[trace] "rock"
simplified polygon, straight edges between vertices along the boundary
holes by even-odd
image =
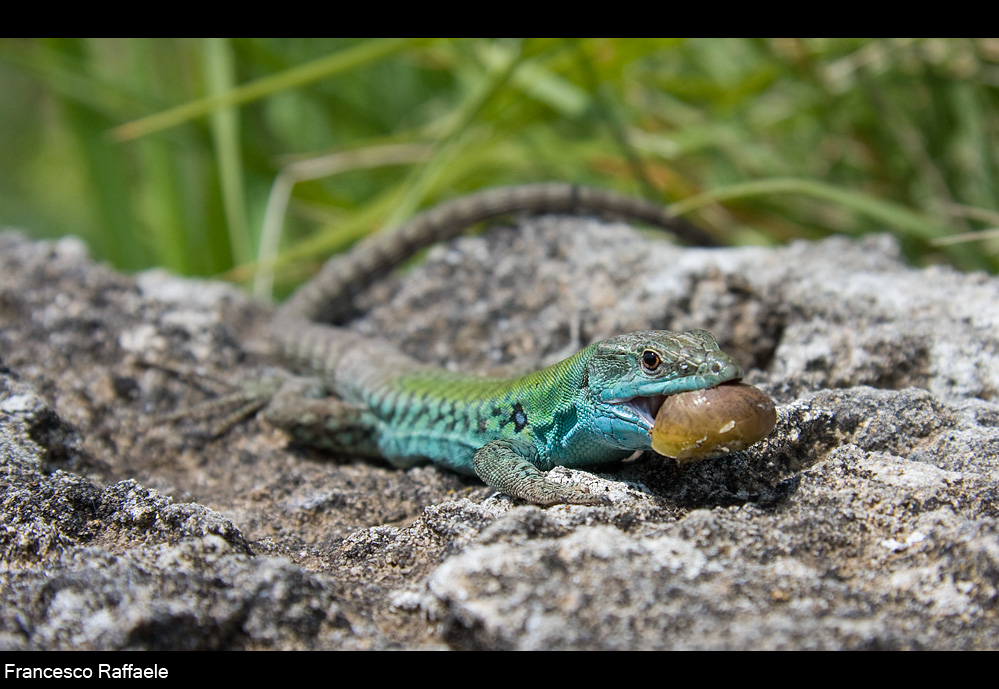
[[[741,453],[684,466],[652,455],[587,472],[556,469],[556,474],[609,496],[609,506],[535,508],[495,494],[477,482],[427,465],[406,471],[293,446],[256,418],[215,439],[198,423],[163,421],[166,415],[224,395],[269,372],[265,329],[270,310],[225,286],[148,273],[132,279],[92,263],[77,241],[33,242],[13,233],[0,234],[0,565],[0,649],[266,649],[387,648],[549,649],[997,648],[999,583],[999,279],[940,267],[908,268],[891,238],[833,239],[778,248],[687,249],[625,227],[567,218],[540,218],[433,249],[423,265],[370,289],[367,314],[351,327],[388,338],[419,359],[490,374],[524,371],[550,362],[587,342],[630,330],[705,328],[744,363],[748,381],[778,401],[776,432]]]

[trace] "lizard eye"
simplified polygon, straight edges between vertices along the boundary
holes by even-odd
[[[652,350],[646,349],[642,355],[642,365],[647,371],[652,372],[656,370],[661,365],[661,359],[658,353]]]

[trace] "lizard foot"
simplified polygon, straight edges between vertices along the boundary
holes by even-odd
[[[209,424],[208,436],[213,438],[222,436],[239,423],[255,414],[267,405],[281,385],[281,379],[277,377],[270,377],[244,383],[238,391],[189,407],[166,414],[158,418],[157,423],[175,423],[181,421],[191,421]]]
[[[477,451],[473,459],[473,465],[477,476],[488,485],[509,496],[519,498],[540,506],[560,504],[600,505],[610,503],[606,497],[590,493],[585,487],[553,482],[533,462],[538,460],[537,450],[532,444],[514,440],[496,440],[486,444]]]

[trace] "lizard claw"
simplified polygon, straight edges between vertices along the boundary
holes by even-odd
[[[574,487],[576,490],[572,493],[568,494],[564,502],[568,504],[599,506],[607,506],[612,504],[610,498],[604,495],[591,494],[584,488]]]

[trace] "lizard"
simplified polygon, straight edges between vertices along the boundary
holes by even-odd
[[[743,369],[707,331],[639,331],[594,343],[555,365],[521,377],[497,379],[450,372],[415,360],[390,343],[370,339],[336,324],[350,315],[355,294],[424,247],[458,235],[475,223],[508,214],[594,214],[639,221],[663,227],[680,238],[699,245],[715,245],[712,237],[689,223],[678,220],[659,204],[597,189],[552,183],[498,188],[458,198],[416,216],[393,233],[372,235],[356,244],[350,252],[330,258],[313,279],[298,289],[274,314],[271,339],[281,359],[308,376],[277,390],[262,416],[305,444],[368,458],[382,457],[395,467],[406,468],[427,461],[479,479],[500,492],[542,506],[561,503],[597,504],[605,501],[580,486],[550,481],[545,473],[557,465],[576,468],[615,461],[651,448],[650,435],[659,407],[667,395],[710,388],[743,378]]]

